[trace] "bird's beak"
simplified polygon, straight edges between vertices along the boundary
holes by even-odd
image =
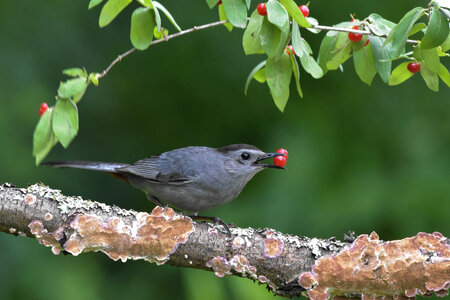
[[[285,154],[281,153],[266,153],[257,159],[253,164],[254,165],[259,166],[265,168],[272,168],[281,169],[285,169],[284,167],[276,166],[272,164],[261,164],[260,162],[266,159],[271,158],[278,156],[286,156]]]

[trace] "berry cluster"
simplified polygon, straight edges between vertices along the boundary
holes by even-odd
[[[277,156],[273,158],[273,162],[275,166],[282,167],[284,167],[286,164],[288,156],[288,151],[282,148],[279,149],[275,152],[277,153],[281,153],[286,155],[284,156]]]
[[[407,65],[407,69],[412,73],[416,73],[420,71],[420,62],[412,62]]]
[[[46,104],[45,102],[41,104],[39,109],[39,113],[41,117],[48,109],[48,107],[47,102]]]
[[[349,32],[348,35],[348,37],[351,41],[356,42],[360,41],[362,39],[362,35],[361,34]],[[359,28],[359,26],[357,25],[353,26],[352,29],[354,29],[358,30]]]
[[[259,15],[264,16],[267,14],[267,9],[265,4],[263,3],[259,3],[257,6],[257,11]],[[309,14],[309,9],[307,5],[302,5],[298,7],[300,8],[299,9],[302,13],[304,17],[307,17]]]
[[[290,55],[291,53],[295,55],[295,52],[292,45],[287,45],[285,49],[286,53]]]

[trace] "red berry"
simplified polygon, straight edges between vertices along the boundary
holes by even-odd
[[[286,158],[287,157],[281,156],[277,156],[273,158],[273,162],[275,166],[282,167],[284,167],[285,166],[287,161]]]
[[[367,39],[367,41],[365,43],[364,47],[366,47],[369,43],[369,39]]]
[[[284,156],[287,160],[288,156],[288,151],[282,148],[281,148],[277,150],[276,153],[281,153],[286,155]]]
[[[42,103],[39,109],[39,113],[41,117],[48,109],[48,107],[47,103],[43,102],[45,103]]]
[[[222,1],[220,0],[217,2],[217,6],[218,5],[222,4]]]
[[[412,62],[407,65],[407,69],[412,73],[416,73],[420,71],[420,62]]]
[[[267,14],[266,5],[263,3],[259,3],[257,7],[258,14],[262,15],[260,16],[265,16]]]
[[[287,54],[291,54],[291,53],[295,55],[295,52],[292,45],[287,45],[285,50]]]
[[[307,17],[308,16],[310,11],[309,10],[308,6],[306,5],[302,5],[300,6],[299,7],[299,8],[302,13],[304,17]]]
[[[356,42],[361,40],[362,39],[362,35],[360,34],[349,32],[348,34],[348,38],[352,41]],[[359,29],[359,26],[356,25],[351,28],[353,29]]]

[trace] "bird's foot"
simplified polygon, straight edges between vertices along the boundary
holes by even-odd
[[[225,229],[228,235],[230,236],[232,235],[230,230],[228,224],[224,222],[224,221],[217,217],[200,216],[194,215],[190,215],[192,216],[188,216],[194,220],[199,221],[207,221],[212,222],[216,225],[222,225]],[[231,223],[232,227],[236,227],[233,223],[232,225]]]
[[[148,200],[149,200],[159,206],[163,208],[167,208],[168,206],[168,205],[163,203],[156,197],[149,195],[147,195]]]

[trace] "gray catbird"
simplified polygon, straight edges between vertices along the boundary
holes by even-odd
[[[140,160],[133,164],[98,162],[72,161],[48,162],[43,164],[55,167],[63,167],[85,169],[106,172],[125,180],[132,185],[144,191],[149,199],[159,205],[166,203],[176,208],[190,212],[194,214],[226,203],[236,198],[247,183],[257,173],[266,168],[272,168],[285,169],[274,165],[261,163],[265,159],[285,155],[280,153],[265,153],[255,146],[244,144],[234,144],[228,146],[217,148],[194,146],[177,149],[154,156]]]

